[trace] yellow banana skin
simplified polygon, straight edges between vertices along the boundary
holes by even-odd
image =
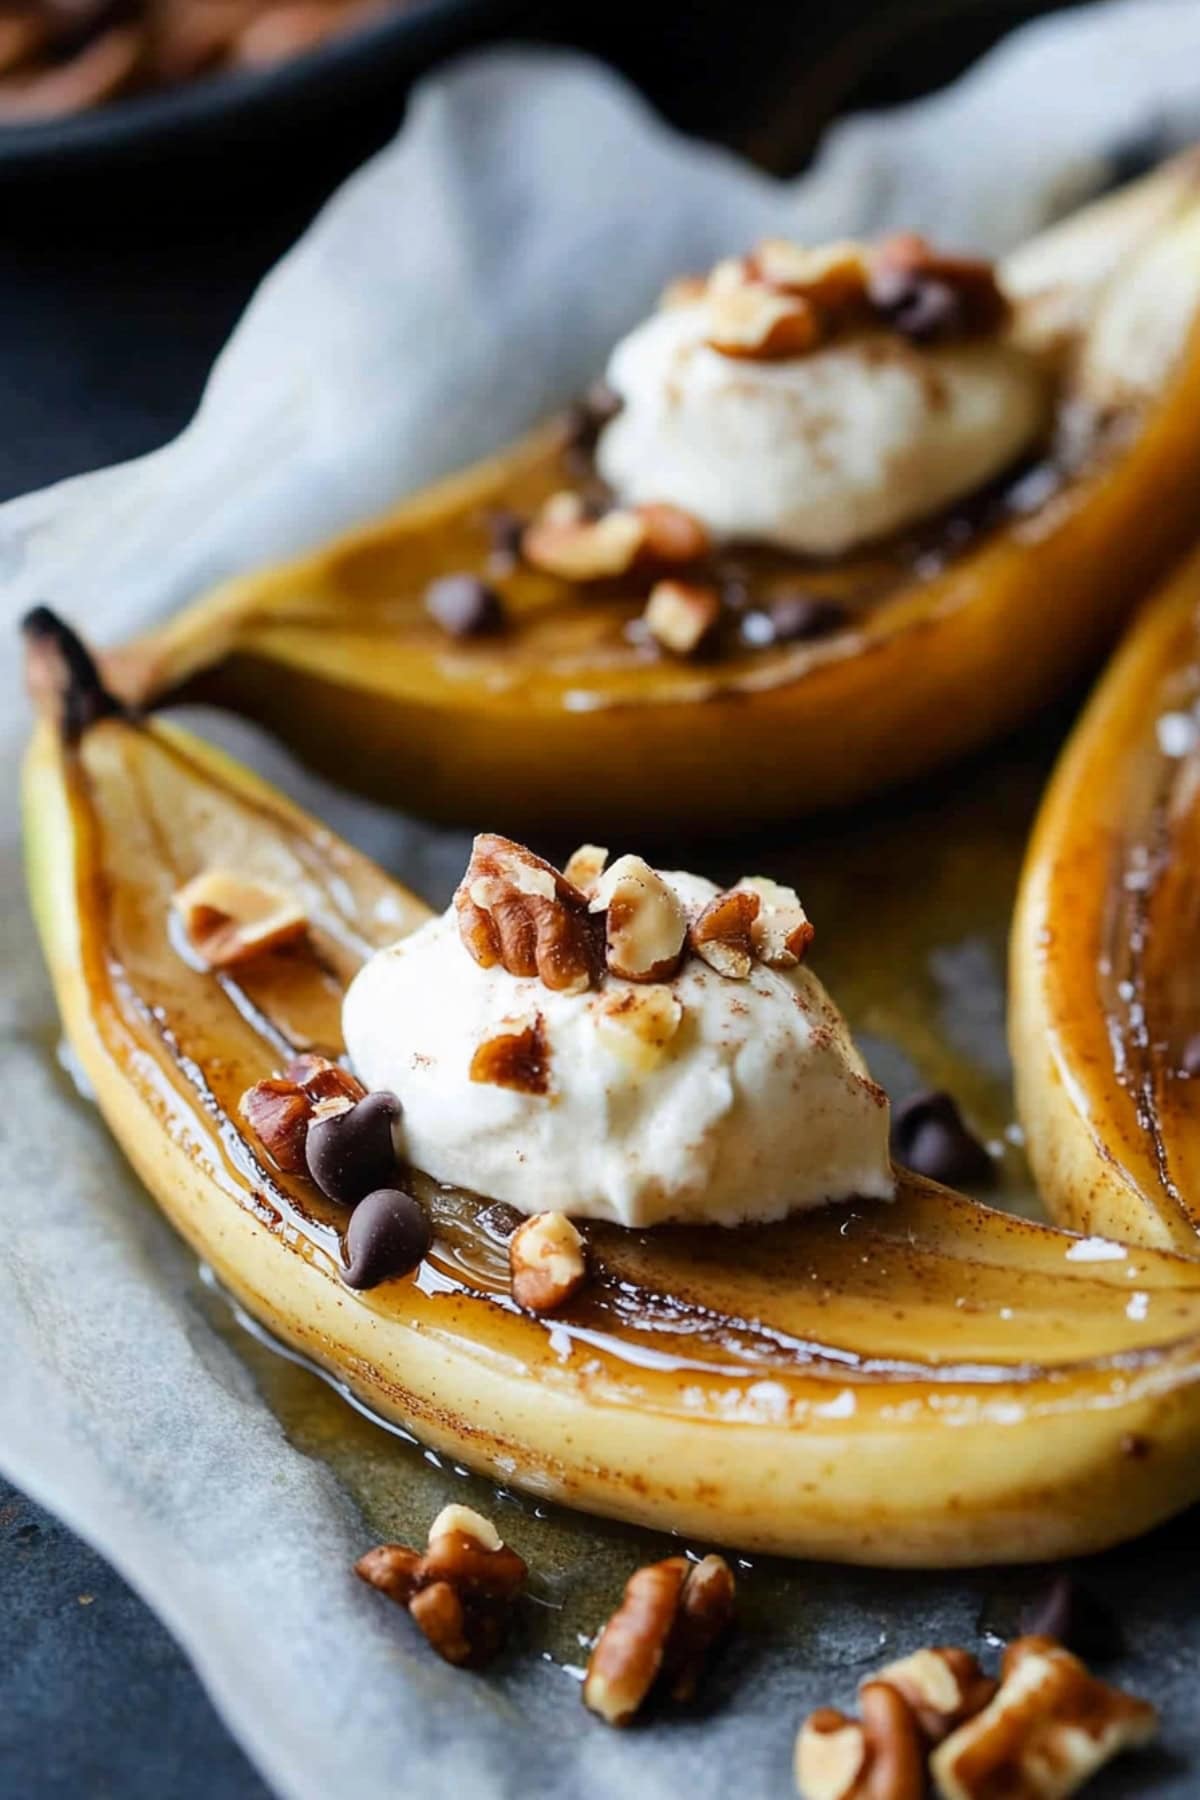
[[[138,705],[181,691],[256,717],[333,778],[441,820],[534,830],[723,832],[850,801],[918,775],[1010,729],[1104,652],[1132,603],[1189,542],[1200,472],[1200,336],[1196,331],[1163,389],[1120,414],[1122,422],[1047,499],[981,532],[964,551],[933,570],[898,547],[867,551],[822,569],[753,550],[741,559],[764,592],[789,581],[851,606],[851,624],[827,639],[751,651],[731,648],[713,663],[651,658],[626,635],[645,595],[620,580],[582,590],[517,563],[498,574],[511,626],[497,638],[450,643],[425,616],[421,598],[433,577],[466,570],[493,579],[487,515],[503,508],[526,517],[553,491],[578,482],[557,424],[299,561],[230,582],[107,663],[109,684]],[[1071,235],[1013,268],[1025,288],[1029,331],[1046,353],[1072,294],[1084,313],[1096,302],[1094,261],[1119,243],[1133,259],[1149,231],[1195,232],[1196,166],[1186,163],[1076,221]],[[1179,259],[1200,274],[1200,240]]]
[[[1105,675],[1066,747],[1044,799],[1024,869],[1012,936],[1010,1027],[1018,1101],[1030,1157],[1046,1204],[1064,1224],[1196,1254],[1200,1224],[1200,1135],[1196,1123],[1196,1079],[1187,1069],[1187,1045],[1200,1028],[1200,775],[1193,709],[1200,698],[1200,556],[1192,556],[1144,609]]]
[[[86,723],[74,742],[45,720],[28,754],[25,788],[32,898],[65,1026],[110,1127],[158,1203],[246,1308],[282,1339],[343,1378],[375,1410],[484,1473],[574,1506],[745,1548],[890,1565],[965,1565],[1094,1551],[1143,1530],[1200,1496],[1200,1265],[1163,1252],[1090,1245],[905,1176],[895,1205],[841,1207],[756,1231],[591,1231],[594,1279],[559,1318],[539,1321],[512,1308],[503,1246],[480,1199],[424,1190],[435,1216],[435,1249],[416,1275],[356,1296],[339,1279],[343,1216],[305,1181],[277,1173],[237,1123],[238,1095],[302,1045],[339,1050],[342,985],[364,954],[427,916],[420,902],[248,773],[185,733],[109,715]],[[308,910],[313,952],[281,952],[221,976],[199,967],[173,935],[168,899],[176,885],[216,859],[289,886]]]

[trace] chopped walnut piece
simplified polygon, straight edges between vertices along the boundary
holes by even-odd
[[[702,523],[681,508],[668,503],[648,503],[631,508],[614,508],[595,518],[589,517],[578,495],[559,494],[552,497],[522,534],[522,552],[527,562],[545,572],[571,581],[584,582],[618,578],[638,565],[675,565],[693,562],[707,555],[712,543]]]
[[[824,246],[807,248],[784,239],[769,239],[761,242],[751,255],[750,262],[754,273],[769,286],[800,296],[827,316],[861,312],[865,304],[869,262],[864,246],[852,240],[836,241]]]
[[[319,1054],[306,1053],[289,1061],[284,1071],[285,1080],[297,1084],[315,1105],[335,1098],[347,1100],[352,1104],[365,1097],[367,1089],[359,1079],[339,1064]]]
[[[1008,1645],[1003,1661],[1001,1686],[990,1704],[946,1739],[934,1753],[929,1767],[942,1800],[988,1800],[1001,1793],[1027,1800],[1060,1800],[1076,1791],[1119,1751],[1147,1743],[1158,1727],[1153,1706],[1093,1677],[1081,1661],[1049,1638],[1021,1638]]]
[[[433,1649],[446,1661],[455,1666],[468,1666],[482,1658],[483,1662],[490,1661],[498,1648],[490,1618],[485,1628],[481,1619],[479,1634],[474,1639],[469,1631],[465,1607],[461,1598],[449,1582],[435,1581],[419,1589],[408,1602],[408,1612]]]
[[[454,897],[460,932],[467,950],[483,968],[500,965],[516,976],[538,976],[549,989],[571,993],[581,992],[591,986],[599,970],[599,952],[586,897],[550,865],[513,841],[491,833],[476,837],[469,865]]]
[[[796,1787],[803,1800],[846,1800],[860,1790],[859,1783],[869,1761],[865,1732],[860,1722],[833,1708],[826,1707],[817,1710],[804,1721],[796,1740],[794,1766]]]
[[[1009,321],[1010,305],[998,284],[994,266],[987,260],[939,252],[919,234],[901,233],[885,238],[871,249],[867,295],[873,308],[897,331],[921,343],[997,333]]]
[[[704,1660],[732,1622],[734,1586],[732,1575],[722,1558],[711,1556],[694,1566],[680,1555],[640,1569],[627,1582],[621,1604],[603,1628],[590,1655],[583,1688],[584,1705],[612,1726],[624,1726],[634,1718],[660,1676],[675,1698],[686,1699],[693,1695]]]
[[[289,1061],[282,1078],[269,1078],[255,1084],[241,1096],[238,1113],[281,1170],[295,1174],[307,1174],[306,1145],[308,1130],[315,1118],[328,1116],[332,1110],[345,1110],[365,1096],[367,1089],[348,1071],[323,1056],[308,1054]]]
[[[204,962],[215,968],[231,967],[300,938],[308,927],[305,913],[289,893],[272,883],[240,876],[235,872],[214,866],[195,877],[174,894],[172,904],[179,915],[187,937]]]
[[[859,1689],[861,1723],[827,1707],[807,1718],[797,1738],[795,1757],[796,1785],[803,1800],[922,1800],[926,1790],[924,1747],[916,1721],[898,1691],[884,1683],[872,1680]]]
[[[693,1700],[711,1652],[732,1626],[735,1612],[735,1584],[732,1572],[722,1556],[709,1554],[691,1568],[685,1581],[663,1661],[662,1680],[671,1698],[679,1703]]]
[[[938,1744],[953,1730],[987,1706],[997,1690],[997,1682],[985,1674],[975,1656],[961,1648],[939,1647],[919,1650],[882,1668],[873,1679],[895,1688],[908,1704],[929,1744]]]
[[[769,967],[780,969],[794,967],[804,959],[815,933],[795,890],[765,877],[743,877],[732,891],[750,893],[758,898],[760,907],[751,928],[752,941],[758,958]]]
[[[750,975],[756,954],[753,930],[762,902],[757,894],[743,889],[735,889],[719,894],[708,903],[689,928],[689,941],[694,952],[719,974],[731,979],[745,979]]]
[[[608,849],[591,844],[582,844],[573,852],[564,869],[564,878],[583,894],[590,896],[602,874],[608,859]]]
[[[496,1552],[503,1548],[503,1541],[493,1522],[475,1510],[460,1503],[448,1503],[436,1516],[428,1531],[428,1541],[431,1545],[439,1538],[454,1534],[472,1538],[485,1551]]]
[[[675,973],[683,956],[687,925],[683,907],[671,886],[640,857],[626,854],[604,872],[590,903],[592,913],[605,913],[607,967],[613,974],[630,981],[661,982]]]
[[[565,1214],[548,1211],[529,1217],[508,1242],[513,1297],[524,1310],[538,1314],[550,1312],[565,1304],[584,1284],[587,1274],[586,1248],[581,1234]]]
[[[701,521],[683,508],[667,502],[647,502],[636,507],[635,512],[643,527],[643,558],[654,563],[679,565],[698,561],[708,554],[712,546],[710,534]]]
[[[305,1143],[313,1110],[311,1102],[300,1087],[286,1079],[270,1078],[257,1083],[243,1094],[239,1103],[239,1115],[280,1169],[291,1174],[306,1174]]]
[[[727,357],[763,360],[790,358],[813,350],[822,339],[822,324],[817,311],[805,299],[774,291],[764,285],[751,283],[744,286],[710,289],[708,345]]]
[[[674,655],[686,657],[699,653],[711,639],[721,616],[721,600],[718,591],[713,587],[672,580],[660,580],[652,589],[642,616],[644,626],[659,645]]]
[[[638,986],[602,995],[596,1002],[596,1028],[598,1043],[632,1068],[644,1071],[654,1067],[663,1059],[683,1020],[684,1006],[670,986],[642,982]]]
[[[443,1509],[431,1526],[424,1554],[400,1545],[381,1545],[367,1552],[354,1566],[361,1579],[407,1609],[433,1648],[447,1661],[458,1666],[479,1667],[490,1661],[503,1644],[511,1606],[524,1587],[528,1572],[522,1558],[503,1542],[492,1523],[466,1506],[451,1505]]]
[[[550,1090],[549,1053],[544,1020],[540,1012],[530,1023],[508,1032],[502,1032],[480,1043],[473,1054],[468,1076],[472,1082],[500,1087],[537,1096],[545,1096]]]
[[[620,577],[630,569],[643,551],[646,533],[642,520],[631,510],[616,508],[593,520],[580,513],[568,518],[564,508],[545,510],[523,531],[521,551],[527,562],[546,573],[577,583]]]

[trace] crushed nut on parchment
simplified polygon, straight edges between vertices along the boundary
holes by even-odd
[[[504,1642],[512,1606],[526,1584],[527,1568],[522,1558],[504,1543],[492,1522],[463,1505],[445,1507],[432,1524],[424,1554],[401,1545],[385,1544],[368,1551],[354,1566],[360,1578],[406,1608],[439,1656],[457,1666],[477,1668],[492,1660]]]
[[[638,1570],[626,1584],[622,1602],[601,1631],[590,1656],[583,1688],[583,1699],[589,1709],[610,1724],[623,1727],[633,1719],[656,1685],[678,1702],[692,1699],[711,1651],[733,1624],[735,1580],[723,1558],[711,1554],[694,1565],[684,1557],[673,1557]]]

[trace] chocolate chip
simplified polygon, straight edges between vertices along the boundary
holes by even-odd
[[[776,644],[806,640],[827,635],[844,627],[851,616],[848,609],[838,602],[815,595],[799,592],[779,596],[765,606],[747,611],[739,622],[742,640],[752,647],[761,648]]]
[[[935,342],[960,333],[964,327],[964,310],[958,293],[947,283],[933,276],[900,268],[881,267],[873,271],[868,288],[868,298],[873,308],[899,333],[917,343]]]
[[[1184,1045],[1179,1057],[1179,1072],[1189,1077],[1200,1076],[1200,1034],[1194,1034]]]
[[[1111,1607],[1094,1592],[1066,1573],[1059,1573],[1024,1609],[1020,1618],[1020,1634],[1051,1637],[1088,1662],[1113,1660],[1124,1650],[1124,1636],[1120,1621]]]
[[[394,1094],[381,1090],[370,1094],[344,1111],[316,1119],[309,1127],[305,1149],[308,1172],[326,1197],[344,1204],[353,1204],[374,1189],[383,1187],[395,1176],[397,1165],[394,1129],[401,1115],[401,1104]]]
[[[408,1274],[422,1261],[430,1246],[432,1234],[429,1218],[417,1200],[401,1189],[383,1187],[367,1194],[354,1209],[346,1233],[347,1264],[342,1277],[349,1287],[361,1290],[372,1288],[389,1279]]]
[[[468,637],[492,634],[502,629],[504,622],[504,607],[500,596],[495,590],[474,576],[465,573],[445,576],[431,583],[424,596],[425,609],[431,618],[444,630],[454,637]]]
[[[994,1177],[994,1165],[984,1145],[969,1131],[952,1096],[944,1092],[929,1092],[909,1099],[894,1111],[891,1134],[892,1154],[898,1162],[917,1173],[950,1186],[984,1183]]]

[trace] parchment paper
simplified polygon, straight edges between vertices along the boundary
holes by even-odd
[[[800,1686],[779,1678],[699,1731],[666,1726],[630,1737],[585,1727],[560,1671],[533,1667],[481,1683],[436,1665],[401,1621],[346,1573],[368,1538],[356,1505],[323,1459],[287,1436],[244,1361],[217,1330],[191,1264],[56,1061],[57,1022],[23,899],[16,834],[15,769],[25,725],[12,626],[24,606],[44,597],[101,641],[114,640],[231,571],[302,546],[508,438],[587,381],[666,278],[778,229],[811,239],[892,224],[931,228],[948,241],[999,250],[1101,183],[1115,156],[1151,136],[1160,151],[1200,130],[1200,8],[1167,0],[1132,0],[1042,23],[1016,36],[955,87],[919,106],[841,125],[809,177],[785,187],[663,129],[611,73],[568,55],[498,52],[470,60],[423,85],[399,139],[349,182],[261,289],[217,367],[195,423],[165,452],[16,501],[0,512],[5,718],[0,928],[5,965],[0,1256],[0,1465],[110,1556],[178,1635],[231,1727],[280,1794],[298,1797],[429,1795],[713,1796],[788,1792],[787,1745]],[[439,901],[462,862],[463,843],[321,792],[330,819]],[[257,744],[255,759],[307,799],[313,785]],[[867,1609],[887,1578],[845,1577]]]

